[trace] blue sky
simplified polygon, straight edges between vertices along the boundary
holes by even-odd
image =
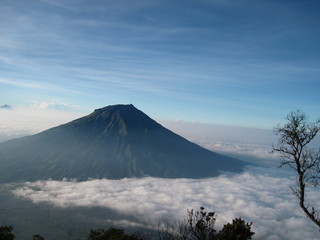
[[[119,0],[115,1],[81,0],[1,0],[0,5],[0,105],[8,104],[14,107],[27,107],[31,105],[37,105],[62,111],[89,113],[96,108],[119,103],[131,103],[152,117],[158,119],[193,121],[250,127],[271,128],[283,120],[288,112],[298,109],[305,111],[312,119],[320,118],[320,28],[320,2],[316,0],[279,0],[275,1],[251,0],[193,0]]]

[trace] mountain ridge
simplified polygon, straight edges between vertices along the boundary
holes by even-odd
[[[94,110],[91,114],[34,135],[8,141],[0,144],[0,182],[21,181],[29,181],[49,179],[75,178],[79,180],[85,180],[89,178],[104,178],[117,179],[125,177],[140,177],[149,176],[174,178],[178,177],[197,178],[217,176],[222,171],[240,172],[245,165],[242,161],[212,152],[195,144],[167,129],[136,108],[131,104],[112,105]]]

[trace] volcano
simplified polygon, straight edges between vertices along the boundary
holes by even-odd
[[[118,179],[128,177],[143,177],[147,176],[171,178],[201,178],[217,176],[223,171],[241,172],[246,163],[236,159],[212,152],[193,143],[167,129],[130,104],[131,105],[113,105],[98,109],[86,116],[56,127],[47,130],[37,134],[8,141],[0,144],[0,183],[23,181],[30,181],[51,179],[60,180],[64,178],[82,180],[86,180],[90,178],[99,178]]]

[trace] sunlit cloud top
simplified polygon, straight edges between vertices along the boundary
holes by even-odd
[[[148,1],[142,0],[98,1],[19,0],[2,2],[0,8],[0,105],[26,106],[30,101],[45,102],[63,102],[84,112],[89,112],[96,108],[115,103],[131,103],[155,117],[167,119],[179,118],[188,121],[196,121],[271,128],[289,111],[302,109],[313,117],[318,117],[320,97],[319,93],[320,33],[318,28],[320,4],[318,1],[231,1],[227,0],[197,1],[168,1],[164,0]]]
[[[13,193],[17,196],[32,200],[35,203],[47,202],[59,207],[109,207],[123,214],[134,216],[135,221],[122,223],[122,226],[141,226],[157,228],[161,223],[185,218],[187,209],[199,209],[200,205],[211,211],[215,211],[217,215],[217,229],[221,229],[222,225],[237,217],[241,217],[248,221],[253,223],[254,239],[278,240],[297,239],[318,239],[318,229],[312,225],[297,207],[297,201],[290,191],[290,184],[292,180],[286,171],[280,171],[276,169],[253,168],[246,172],[238,175],[204,179],[163,179],[153,178],[110,180],[105,179],[82,182],[66,181],[46,181],[28,182],[14,189]],[[313,203],[317,202],[319,194],[315,192],[309,195]]]

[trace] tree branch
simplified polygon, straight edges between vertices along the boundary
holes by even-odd
[[[307,148],[307,146],[314,138],[320,130],[320,119],[314,123],[308,122],[308,117],[303,112],[298,111],[287,114],[287,118],[288,122],[283,126],[279,126],[274,129],[275,134],[279,135],[280,137],[277,145],[272,145],[272,153],[277,152],[282,160],[280,166],[281,167],[287,165],[294,170],[297,175],[297,185],[291,188],[292,192],[299,200],[299,205],[309,219],[320,228],[320,219],[314,207],[307,206],[305,202],[306,192],[305,194],[306,187],[310,184],[315,187],[319,186],[320,174],[320,149],[316,151]]]

